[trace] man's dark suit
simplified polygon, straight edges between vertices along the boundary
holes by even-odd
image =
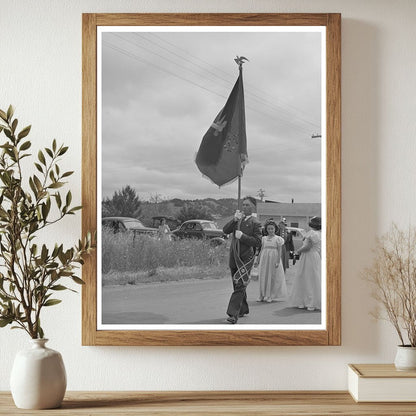
[[[262,236],[261,231],[261,225],[257,219],[251,216],[241,221],[239,229],[243,233],[239,241],[239,256],[244,263],[246,263],[255,256],[255,248],[261,246],[261,240]],[[233,288],[234,290],[231,296],[227,310],[227,315],[238,318],[238,317],[249,313],[249,308],[247,302],[246,287],[240,279],[237,283],[233,279]],[[231,244],[229,261],[229,265],[232,277],[237,272],[237,266],[235,260],[234,245]],[[224,234],[233,234],[233,239],[235,239],[234,231],[238,229],[239,222],[232,220],[223,227]]]

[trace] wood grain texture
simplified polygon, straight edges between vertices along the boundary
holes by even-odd
[[[394,364],[349,364],[349,367],[358,375],[363,378],[416,378],[416,371],[400,371],[395,368]]]
[[[238,392],[223,391],[219,392],[67,392],[61,408],[41,411],[25,410],[15,408],[11,395],[7,392],[0,392],[0,415],[34,415],[45,414],[49,416],[72,415],[76,416],[113,415],[121,416],[142,415],[167,415],[171,416],[188,415],[216,415],[220,416],[245,415],[268,416],[289,415],[318,416],[335,415],[388,416],[415,415],[415,403],[356,403],[347,392],[331,391],[304,391],[288,392],[280,391]]]
[[[341,259],[341,179],[340,134],[341,103],[340,92],[341,38],[341,14],[83,14],[83,184],[82,191],[83,217],[82,221],[83,233],[89,230],[95,230],[97,226],[97,195],[96,182],[97,178],[96,165],[97,156],[96,71],[96,30],[97,26],[155,26],[160,25],[185,26],[279,26],[326,26],[327,36],[327,171],[327,313],[326,330],[314,331],[301,330],[281,331],[249,330],[193,331],[97,331],[97,273],[96,256],[91,256],[86,262],[83,268],[83,278],[86,282],[82,296],[82,345],[187,345],[191,346],[206,345],[216,346],[225,345],[269,346],[274,345],[341,345],[341,291],[340,287]]]
[[[84,235],[89,231],[95,231],[97,227],[97,188],[96,184],[97,178],[97,124],[96,103],[97,99],[96,80],[96,22],[95,15],[89,14],[84,14],[82,20],[83,27],[82,42],[82,167],[83,171],[82,178],[82,234]],[[95,339],[97,315],[96,283],[97,261],[95,251],[93,254],[87,257],[82,269],[82,275],[85,282],[82,292],[82,345],[94,345]]]
[[[246,330],[202,331],[144,331],[97,331],[95,338],[95,345],[105,346],[106,345],[119,345],[123,346],[134,345],[162,345],[179,346],[183,345],[192,346],[254,346],[261,345],[265,346],[282,345],[288,346],[305,345],[318,345],[323,346],[327,345],[327,331],[260,331],[254,330],[250,331]]]
[[[96,14],[97,25],[106,26],[206,26],[306,26],[324,26],[327,24],[328,14],[304,14],[300,13],[288,14],[275,14],[229,13],[215,13],[209,14],[195,13],[173,14],[152,13],[146,14],[110,14]]]
[[[327,31],[327,163],[327,235],[327,305],[328,315],[327,324],[329,345],[341,345],[341,14],[329,14],[328,18]]]

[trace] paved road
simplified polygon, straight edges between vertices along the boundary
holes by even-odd
[[[222,279],[192,280],[177,282],[116,286],[104,286],[103,291],[103,324],[226,324],[226,309],[232,288],[231,277]],[[317,311],[311,312],[291,307],[285,302],[262,303],[256,302],[259,291],[258,281],[252,281],[249,285],[247,291],[250,314],[243,318],[239,319],[238,324],[319,324],[321,319],[321,313]],[[289,269],[286,277],[289,290],[293,277],[293,270]]]

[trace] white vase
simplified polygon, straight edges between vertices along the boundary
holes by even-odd
[[[31,349],[18,352],[13,365],[10,382],[11,391],[16,407],[24,409],[47,409],[59,407],[63,399],[66,389],[66,374],[64,364],[60,353],[44,346],[48,339],[31,339]]]
[[[406,346],[398,346],[396,356],[394,362],[396,369],[400,371],[412,371],[416,370],[416,347]]]

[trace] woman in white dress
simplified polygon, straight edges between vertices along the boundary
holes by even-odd
[[[259,257],[260,258],[255,260],[258,265],[259,282],[260,294],[258,302],[266,302],[270,303],[274,300],[279,301],[284,301],[287,297],[287,290],[284,271],[281,258],[282,247],[284,243],[284,239],[281,237],[276,235],[277,226],[274,222],[270,221],[265,223],[265,230],[267,235],[262,237],[262,245]]]
[[[296,266],[296,273],[290,298],[290,305],[300,308],[305,308],[310,311],[317,309],[321,309],[321,217],[312,217],[309,223],[311,230],[305,235],[302,247],[297,250],[294,254],[301,254],[300,259]]]

